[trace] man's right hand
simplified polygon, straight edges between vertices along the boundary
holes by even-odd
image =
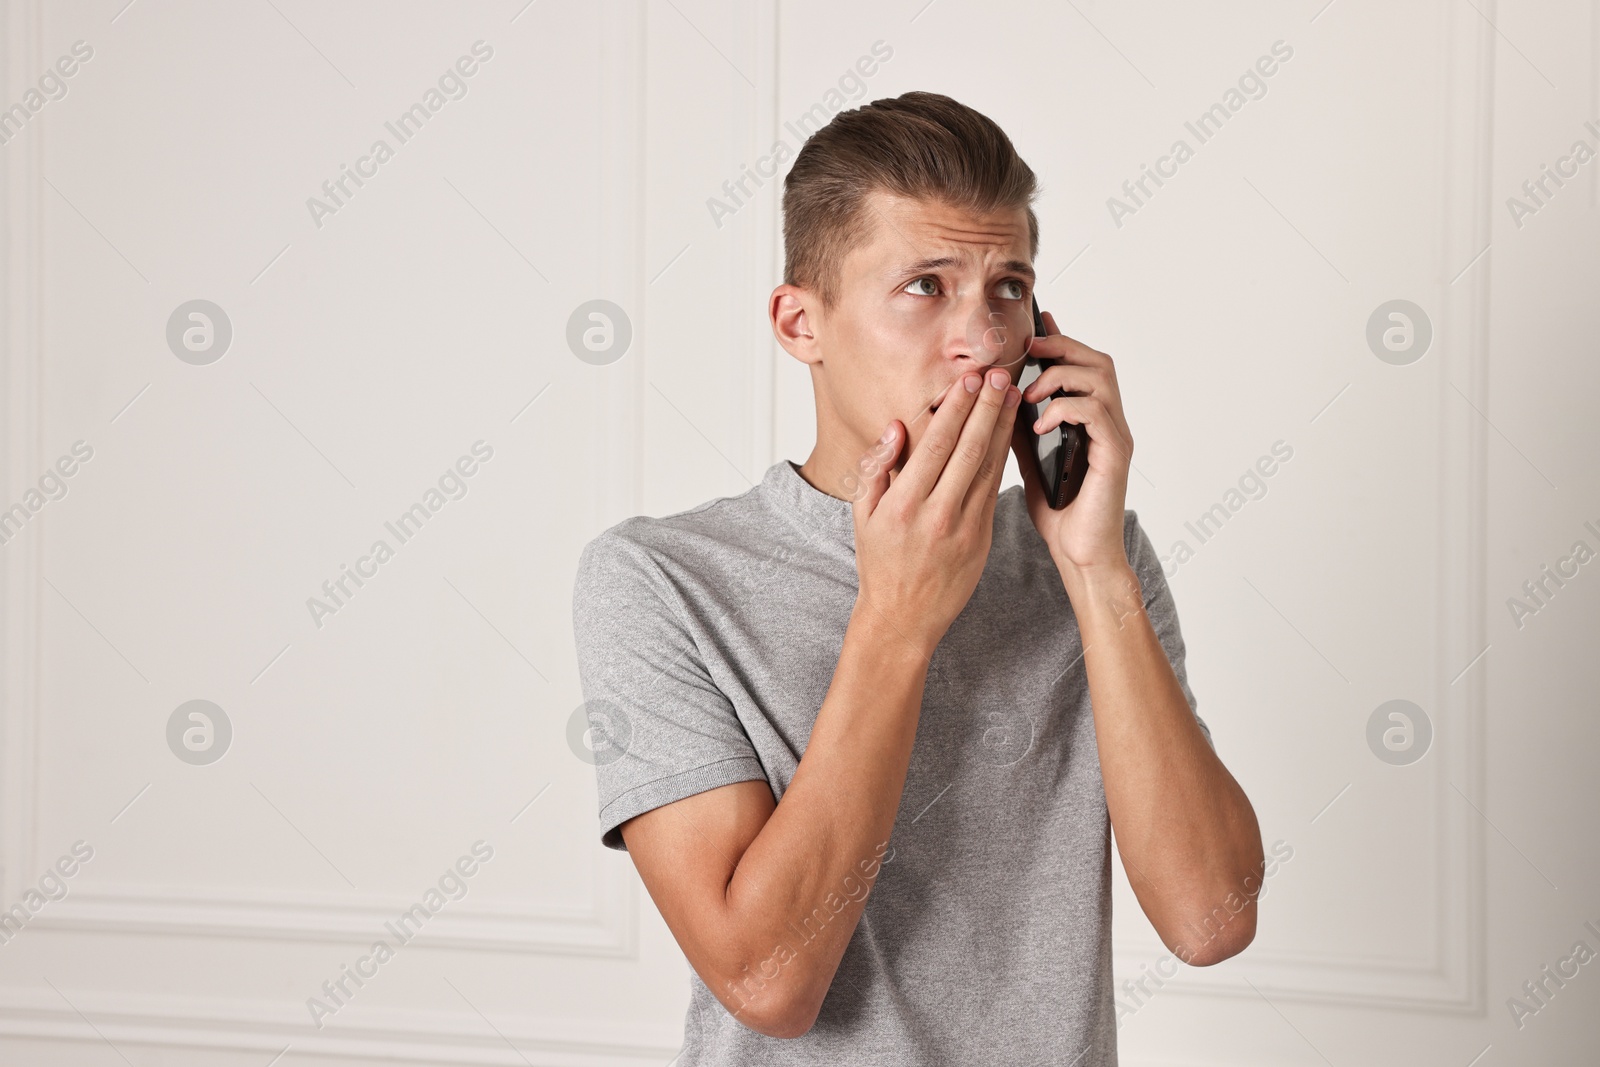
[[[890,422],[883,439],[860,462],[861,485],[853,500],[859,603],[880,614],[927,659],[970,598],[985,566],[992,541],[994,511],[1020,395],[1005,371],[995,367],[984,378],[973,372],[951,384],[941,399],[927,431],[891,483],[890,472],[906,441],[906,429],[899,419]]]

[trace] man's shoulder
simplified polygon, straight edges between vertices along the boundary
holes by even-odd
[[[638,572],[678,566],[699,567],[755,536],[769,516],[758,484],[740,494],[717,497],[695,506],[662,516],[637,515],[622,519],[593,537],[581,550],[578,565],[579,585],[603,574],[615,575],[623,570]]]

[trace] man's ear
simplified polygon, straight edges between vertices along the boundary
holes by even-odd
[[[769,315],[775,336],[787,352],[802,362],[810,365],[819,363],[822,355],[818,338],[813,327],[812,310],[821,306],[818,297],[811,291],[785,283],[774,289],[769,299]]]

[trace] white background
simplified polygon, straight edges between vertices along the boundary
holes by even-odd
[[[0,151],[4,188],[3,508],[82,439],[94,455],[1,551],[0,907],[11,907],[79,839],[96,854],[0,951],[0,1062],[95,1064],[668,1064],[681,1043],[688,968],[624,855],[599,848],[592,773],[566,739],[579,693],[569,624],[573,568],[583,543],[627,514],[667,514],[748,489],[777,458],[805,459],[815,433],[808,374],[772,342],[764,303],[781,270],[779,173],[719,226],[706,202],[783,140],[802,112],[926,89],[949,94],[999,121],[1041,180],[1040,301],[1072,335],[1114,355],[1137,448],[1128,499],[1163,553],[1184,538],[1196,554],[1171,572],[1200,710],[1272,841],[1295,851],[1269,882],[1255,944],[1222,966],[1185,972],[1123,1021],[1122,1062],[1133,1064],[1589,1064],[1597,1058],[1600,963],[1590,964],[1519,1030],[1505,1002],[1600,923],[1595,756],[1600,563],[1589,564],[1519,628],[1506,602],[1600,523],[1596,420],[1597,160],[1518,226],[1505,202],[1600,121],[1600,4],[1349,1],[1227,5],[719,2],[414,4],[0,2],[6,108],[81,39],[93,55]],[[496,850],[453,901],[319,1029],[305,1003],[480,838]],[[495,453],[425,528],[319,628],[305,604],[480,439]],[[479,39],[495,52],[425,127],[319,227],[306,205]],[[1105,202],[1167,149],[1277,40],[1294,55],[1136,214],[1115,225]],[[1370,313],[1390,299],[1414,300],[1433,322],[1431,348],[1405,367],[1379,361],[1364,340]],[[164,336],[173,309],[196,298],[222,306],[234,329],[226,355],[205,367],[178,360]],[[1434,727],[1423,759],[1391,767],[1367,748],[1367,718],[1388,699],[1416,702]],[[234,733],[221,761],[192,767],[167,749],[167,719],[193,698],[221,705]],[[624,358],[597,368],[567,348],[567,318],[593,298],[622,306],[634,333]],[[1281,439],[1294,455],[1205,545],[1185,530]],[[1118,980],[1164,955],[1116,868]],[[878,40],[894,55],[841,99],[827,94]]]

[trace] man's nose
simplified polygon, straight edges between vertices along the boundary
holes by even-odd
[[[951,356],[966,355],[981,364],[1002,366],[1007,369],[1021,361],[1015,324],[1010,321],[997,302],[980,293],[970,297],[958,300],[955,314],[958,325],[949,350]]]

